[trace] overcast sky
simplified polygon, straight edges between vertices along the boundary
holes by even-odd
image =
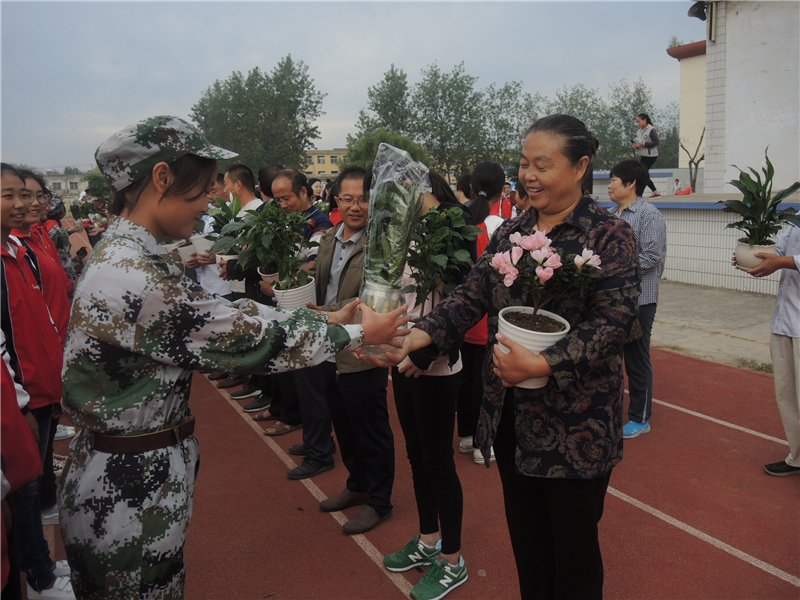
[[[679,99],[679,62],[665,54],[672,35],[687,43],[704,39],[705,23],[687,16],[688,0],[621,2],[242,2],[17,2],[1,1],[2,28],[2,161],[59,169],[67,166],[92,167],[95,148],[109,135],[131,123],[155,114],[173,114],[186,118],[206,87],[238,70],[244,73],[257,66],[268,72],[287,54],[306,64],[318,90],[325,93],[316,149],[343,147],[361,109],[367,106],[367,88],[379,82],[392,63],[407,72],[411,86],[420,79],[420,71],[435,61],[446,72],[462,61],[467,73],[478,77],[478,88],[519,80],[526,91],[552,97],[559,88],[581,83],[606,95],[609,83],[642,78],[652,91],[657,108]]]

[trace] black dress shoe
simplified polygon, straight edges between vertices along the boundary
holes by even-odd
[[[800,467],[794,467],[789,465],[784,461],[779,461],[781,462],[772,463],[765,466],[764,469],[767,474],[774,476],[782,477],[794,475],[800,475]]]
[[[368,532],[378,525],[392,516],[392,510],[382,516],[377,513],[371,506],[364,506],[354,517],[344,524],[342,528],[343,532],[349,535],[354,535]]]
[[[272,398],[261,391],[251,402],[243,406],[242,410],[248,413],[259,412],[265,410],[271,406]]]
[[[341,511],[349,507],[366,504],[368,500],[368,494],[363,492],[354,492],[346,489],[337,496],[322,501],[319,506],[320,510],[327,512]]]
[[[304,444],[299,444],[295,445],[291,445],[288,449],[289,454],[300,456],[306,456],[307,452]],[[332,449],[331,450],[331,454],[335,454],[337,451],[337,447],[334,441],[331,440]]]
[[[217,389],[225,389],[239,386],[244,384],[248,380],[249,376],[245,375],[231,374],[225,379],[221,381],[217,385]]]
[[[323,463],[314,459],[306,457],[301,465],[287,472],[287,478],[291,480],[298,480],[310,478],[324,472],[332,470],[335,466],[334,463]]]

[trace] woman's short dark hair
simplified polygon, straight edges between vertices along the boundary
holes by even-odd
[[[468,198],[472,197],[471,175],[472,174],[468,173],[461,176],[456,183],[456,191],[460,191]]]
[[[472,200],[469,206],[477,224],[482,223],[490,213],[491,207],[490,201],[501,194],[506,183],[505,174],[501,166],[496,162],[486,161],[477,165],[471,174]]]
[[[641,119],[645,120],[648,125],[652,125],[652,121],[647,113],[641,113],[636,116]]]
[[[574,167],[585,155],[589,160],[582,182],[582,190],[591,192],[592,188],[593,160],[599,147],[599,141],[588,130],[582,121],[569,115],[555,114],[537,120],[525,133],[525,137],[532,133],[543,132],[562,137],[563,141],[561,151]]]
[[[184,194],[190,191],[199,184],[210,187],[217,178],[217,160],[188,154],[169,164],[170,169],[175,179],[164,192],[159,201],[168,195],[175,194]],[[110,210],[113,215],[120,215],[124,209],[132,210],[138,202],[142,193],[152,179],[152,172],[146,176],[120,191],[115,193]]]
[[[618,177],[623,184],[628,185],[635,182],[635,189],[637,197],[643,194],[649,177],[642,164],[638,161],[632,160],[626,160],[616,164],[610,171],[610,177]]]
[[[19,170],[7,163],[3,162],[0,165],[0,174],[9,173],[17,177],[24,183],[24,178]]]
[[[262,195],[262,199],[273,197],[271,186],[276,174],[284,170],[286,168],[282,165],[275,164],[264,167],[259,170],[258,176],[259,188]]]

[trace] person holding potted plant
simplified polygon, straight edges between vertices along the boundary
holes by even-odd
[[[657,307],[659,286],[666,259],[666,224],[659,210],[642,198],[648,176],[641,164],[634,160],[625,160],[611,168],[608,188],[609,198],[617,205],[608,211],[621,218],[633,227],[637,241],[641,273],[641,293],[639,297],[639,320],[642,330],[642,336],[625,344],[624,349],[625,370],[628,378],[630,403],[628,413],[629,420],[623,428],[623,438],[632,439],[650,431],[649,421],[652,413],[653,373],[650,355],[650,339]]]
[[[423,578],[411,591],[412,599],[440,598],[465,582],[469,578],[461,550],[463,495],[453,456],[453,433],[462,365],[458,346],[445,355],[434,359],[420,351],[413,352],[400,366],[404,367],[404,375],[395,367],[391,376],[398,417],[406,443],[407,456],[411,466],[418,516],[419,532],[405,547],[384,557],[384,565],[391,571],[400,572],[424,565],[431,567]],[[409,253],[404,292],[412,314],[423,315],[461,282],[477,258],[476,240],[480,232],[470,211],[460,203],[444,178],[435,171],[429,171],[431,193],[426,193],[419,222],[413,238],[414,246]]]
[[[505,508],[523,598],[544,597],[602,598],[603,570],[598,531],[611,471],[622,460],[622,417],[624,390],[622,350],[631,333],[638,309],[639,273],[635,234],[626,222],[611,216],[582,191],[582,181],[599,145],[580,120],[567,115],[552,115],[536,121],[526,132],[520,158],[520,181],[525,187],[533,207],[516,219],[503,222],[463,284],[413,327],[400,352],[388,352],[386,362],[359,352],[367,364],[399,363],[411,352],[423,349],[435,356],[445,355],[488,312],[490,354],[484,366],[484,398],[475,441],[486,459],[493,444],[503,487]],[[506,307],[532,305],[532,293],[516,280],[509,286],[496,277],[492,261],[498,253],[512,252],[513,240],[540,232],[549,236],[551,247],[565,256],[573,255],[586,263],[599,256],[602,264],[592,282],[584,290],[559,297],[549,306],[572,326],[568,334],[558,343],[537,355],[497,333],[499,311]],[[548,377],[545,386],[534,390],[515,386],[532,377]],[[510,352],[506,355],[494,342],[502,343]]]
[[[184,276],[181,257],[163,250],[162,238],[188,239],[207,207],[207,195],[217,172],[217,160],[235,157],[234,153],[211,145],[195,127],[174,116],[155,116],[126,127],[101,144],[95,154],[97,164],[113,190],[116,217],[85,270],[77,288],[65,353],[63,406],[71,421],[82,429],[75,439],[59,487],[60,526],[77,596],[134,598],[151,593],[166,597],[183,598],[185,572],[183,549],[192,510],[192,498],[199,465],[198,443],[193,435],[195,422],[188,405],[193,370],[222,368],[248,373],[278,372],[320,363],[340,351],[367,343],[386,343],[399,333],[397,327],[408,321],[396,311],[383,316],[364,309],[362,326],[350,325],[357,302],[336,313],[275,309],[244,299],[232,304],[207,292]]]

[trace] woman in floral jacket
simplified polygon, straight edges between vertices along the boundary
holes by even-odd
[[[490,349],[483,367],[484,397],[475,443],[487,460],[493,443],[503,486],[506,514],[523,598],[602,598],[603,568],[597,530],[612,469],[622,458],[623,367],[622,350],[636,319],[639,290],[639,272],[634,233],[626,223],[609,215],[581,191],[581,182],[599,145],[580,120],[566,115],[553,115],[534,122],[526,135],[520,161],[520,181],[530,197],[532,209],[517,219],[503,223],[463,284],[415,327],[400,352],[387,355],[393,361],[402,359],[408,352],[420,349],[438,355],[445,354],[487,313]],[[510,234],[528,235],[544,230],[558,254],[579,254],[587,247],[603,260],[600,275],[584,294],[560,298],[547,308],[568,320],[572,329],[564,339],[538,356],[497,333],[498,312],[507,306],[532,305],[532,299],[518,282],[506,288],[490,264],[494,255],[511,249]],[[531,390],[513,387],[527,378],[549,376],[546,387]],[[512,350],[506,355],[501,353],[494,343],[499,341]]]

